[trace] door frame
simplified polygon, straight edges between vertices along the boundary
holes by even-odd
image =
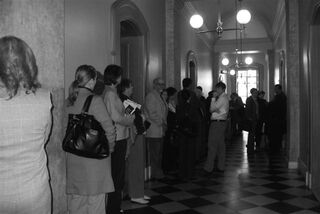
[[[309,111],[309,124],[310,129],[309,133],[310,139],[310,149],[309,154],[310,158],[309,163],[309,172],[312,174],[307,176],[309,186],[314,193],[316,197],[320,200],[320,155],[319,157],[320,146],[319,142],[320,136],[319,130],[320,124],[320,113],[319,109],[320,101],[320,90],[318,86],[320,79],[320,72],[319,74],[320,64],[318,60],[320,53],[320,43],[318,40],[320,33],[320,25],[315,25],[316,17],[317,13],[320,13],[320,1],[312,5],[311,11],[309,19],[310,26],[309,27],[308,56],[309,64],[308,62],[309,78],[309,98],[310,102]]]
[[[111,34],[111,38],[113,42],[113,49],[112,53],[113,57],[113,63],[120,65],[121,63],[121,48],[120,23],[123,21],[129,21],[133,23],[138,27],[142,34],[144,42],[143,47],[144,48],[143,55],[143,65],[142,70],[144,79],[143,90],[143,94],[146,95],[146,89],[149,85],[148,78],[149,80],[149,43],[150,41],[149,28],[145,19],[141,11],[132,1],[128,0],[118,0],[112,4],[111,11],[111,28],[113,31]]]

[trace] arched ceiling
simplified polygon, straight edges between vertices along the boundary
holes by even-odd
[[[279,2],[284,0],[241,0],[241,6],[244,7],[250,11],[252,15],[252,21],[246,25],[245,38],[268,38],[272,41],[272,29],[276,15],[277,10]],[[236,2],[239,10],[240,6],[239,0],[182,0],[186,3],[191,4],[198,13],[203,16],[205,24],[209,30],[215,29],[218,18],[218,12],[220,11],[223,24],[223,28],[235,27]],[[230,39],[235,38],[235,33],[228,32],[224,31],[221,39]],[[220,9],[218,6],[220,1]]]

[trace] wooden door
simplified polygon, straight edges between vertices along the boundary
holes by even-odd
[[[132,81],[133,85],[133,100],[143,105],[144,100],[145,90],[145,71],[144,64],[145,60],[144,53],[144,43],[143,36],[134,36],[130,37],[121,37],[121,65],[124,71],[124,77],[128,78]]]

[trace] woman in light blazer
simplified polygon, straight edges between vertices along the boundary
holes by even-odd
[[[111,158],[109,157],[101,160],[82,157],[69,153],[67,153],[67,183],[68,205],[68,210],[70,214],[105,214],[105,200],[106,194],[114,191],[114,186],[111,174]],[[83,65],[77,68],[74,82],[72,84],[67,106],[66,111],[67,114],[79,114],[81,111],[85,101],[88,96],[93,94],[92,91],[96,82],[96,70],[91,65]],[[112,152],[115,139],[115,129],[110,116],[102,99],[100,96],[94,96],[90,105],[88,113],[94,116],[97,121],[99,121],[105,131],[109,144],[110,152]]]

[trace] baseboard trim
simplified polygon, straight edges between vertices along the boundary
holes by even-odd
[[[301,174],[303,175],[307,174],[305,173],[308,172],[308,168],[306,164],[305,165],[305,161],[304,163],[299,157],[298,162],[298,169]]]
[[[288,166],[289,169],[298,169],[298,162],[296,161],[289,161]]]
[[[312,191],[319,202],[320,202],[320,187],[316,188],[313,188]]]

